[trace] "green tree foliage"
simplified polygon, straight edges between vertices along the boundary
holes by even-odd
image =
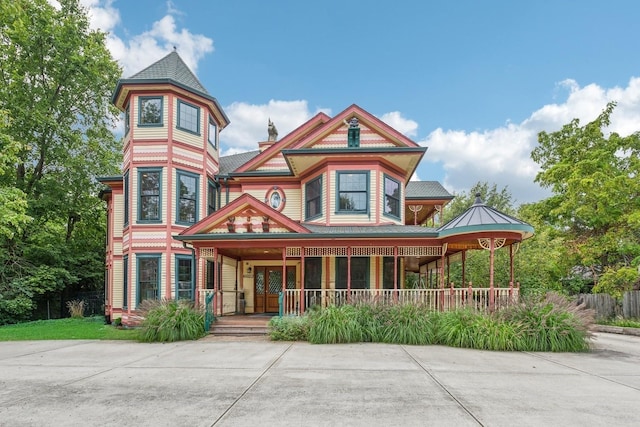
[[[513,215],[515,212],[513,197],[506,186],[499,191],[496,184],[491,185],[487,182],[477,182],[468,192],[454,193],[455,198],[445,207],[443,214],[443,224],[461,214],[475,203],[476,194],[480,194],[480,197],[486,205],[492,207],[505,213]]]
[[[18,300],[23,302],[14,306],[25,307],[25,297],[32,303],[21,317],[28,316],[35,300],[41,295],[81,288],[97,288],[102,287],[105,213],[97,196],[99,185],[94,177],[117,173],[119,147],[112,132],[118,112],[110,105],[110,96],[121,72],[105,46],[105,34],[90,30],[86,12],[76,0],[59,0],[60,8],[52,7],[46,0],[0,0],[0,108],[6,110],[10,119],[2,130],[4,151],[5,140],[15,142],[17,149],[9,161],[3,160],[4,174],[0,175],[0,188],[12,195],[18,204],[6,204],[11,211],[34,218],[28,223],[21,216],[6,226],[11,232],[0,231],[0,291],[5,301]]]
[[[618,270],[631,267],[636,268],[640,254],[640,164],[640,137],[638,133],[623,137],[616,133],[605,133],[616,104],[611,102],[595,120],[583,126],[575,119],[558,131],[550,133],[544,132],[539,133],[539,146],[533,150],[531,157],[542,167],[535,180],[543,186],[552,190],[553,196],[532,206],[542,221],[564,233],[573,265],[590,271],[596,283],[603,272],[615,282],[622,278],[638,281],[623,271],[617,275]],[[596,286],[594,290],[611,291],[609,286]],[[631,287],[634,283],[627,283],[623,286]]]

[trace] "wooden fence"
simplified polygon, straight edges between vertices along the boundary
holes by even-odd
[[[607,294],[578,294],[577,303],[585,303],[587,308],[594,309],[596,314],[596,318],[603,319],[612,318],[616,316],[621,316],[626,319],[633,318],[635,319],[640,318],[640,291],[630,291],[624,293],[622,301],[619,301]]]

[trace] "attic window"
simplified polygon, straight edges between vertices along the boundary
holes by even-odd
[[[356,148],[360,146],[360,131],[358,119],[356,117],[352,117],[347,124],[349,125],[348,132],[348,148]]]

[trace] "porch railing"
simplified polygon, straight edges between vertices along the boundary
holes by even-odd
[[[470,308],[481,311],[492,311],[517,302],[519,298],[519,288],[511,286],[507,288],[493,288],[492,293],[490,288],[474,288],[470,286],[466,288],[411,289],[385,290],[381,289],[323,290],[286,290],[284,294],[282,311],[283,315],[298,315],[314,306],[325,307],[332,305],[363,303],[398,304],[405,304],[409,303],[424,306],[430,309],[444,311],[462,308]]]
[[[209,289],[199,289],[199,295],[198,302],[201,306],[211,310],[213,316],[221,316],[235,313],[237,309],[236,301],[237,299],[237,291],[225,291]]]

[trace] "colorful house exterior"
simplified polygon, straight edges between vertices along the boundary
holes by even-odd
[[[441,307],[462,301],[476,291],[461,287],[445,291],[445,265],[455,259],[464,261],[466,250],[487,248],[491,254],[503,245],[513,253],[519,243],[533,234],[532,226],[485,206],[479,199],[469,211],[444,226],[438,222],[443,209],[453,197],[436,181],[409,181],[427,150],[355,104],[332,117],[321,112],[279,140],[275,125],[269,121],[265,141],[256,143],[256,151],[220,157],[219,134],[230,122],[224,112],[175,51],[130,78],[119,80],[112,102],[125,113],[122,176],[100,178],[107,188],[100,195],[107,203],[108,231],[106,254],[106,316],[131,321],[140,303],[145,299],[182,298],[200,302],[211,301],[215,315],[242,313],[302,313],[311,305],[366,298],[426,301]],[[404,290],[404,278],[407,271],[419,273],[424,287],[436,289]],[[503,290],[514,293],[514,276],[511,281]]]

